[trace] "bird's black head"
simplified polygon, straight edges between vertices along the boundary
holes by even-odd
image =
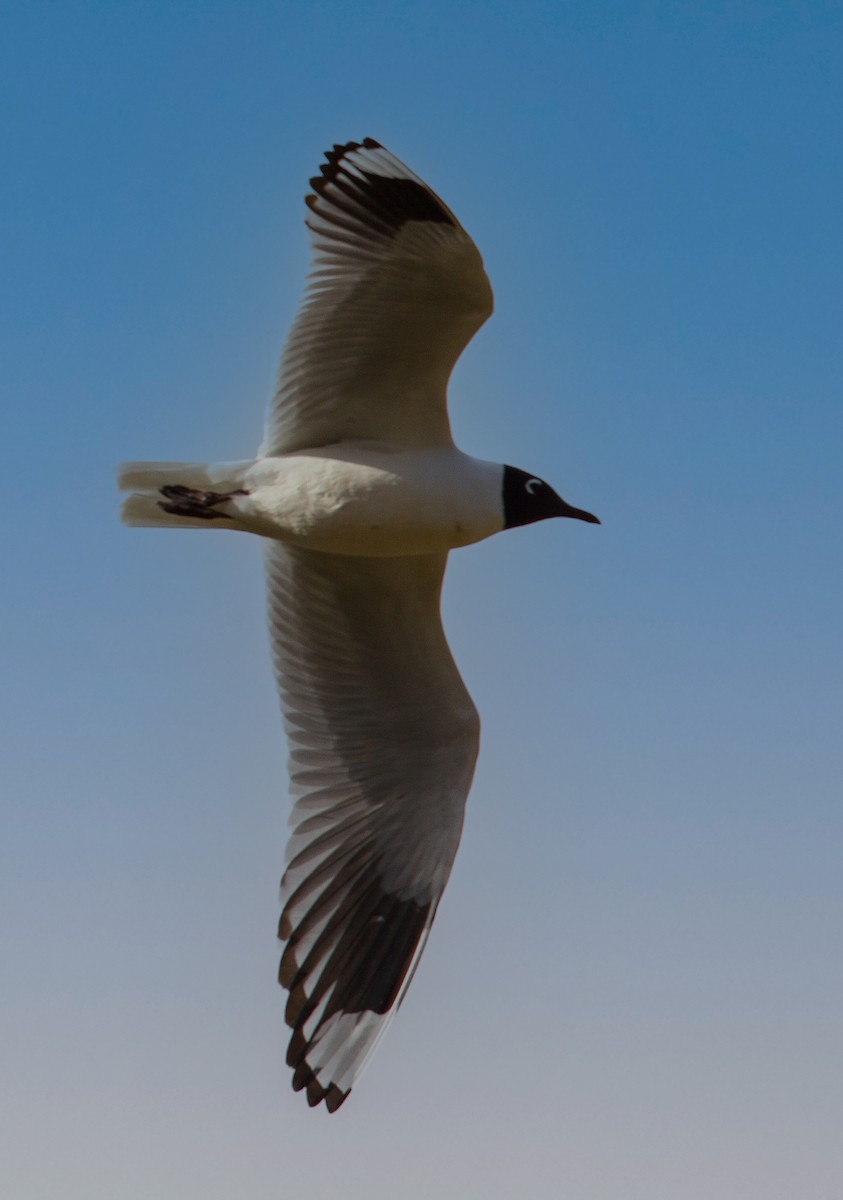
[[[525,525],[553,517],[567,517],[579,519],[591,523],[600,524],[599,519],[592,514],[569,505],[544,481],[517,468],[506,465],[503,471],[503,494],[504,527],[509,528]]]

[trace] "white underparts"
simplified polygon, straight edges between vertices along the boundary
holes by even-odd
[[[120,472],[119,485],[131,491],[124,504],[122,518],[129,525],[192,528],[224,528],[247,531],[305,548],[329,552],[373,557],[437,553],[478,541],[502,529],[501,466],[468,457],[452,447],[402,454],[345,445],[240,463],[213,465],[177,463],[128,463]],[[223,519],[207,520],[165,511],[161,488],[174,486],[242,493],[221,504],[217,510]]]

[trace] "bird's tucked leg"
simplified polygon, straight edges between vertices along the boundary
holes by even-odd
[[[230,514],[217,510],[217,506],[237,496],[250,494],[243,488],[224,493],[205,491],[181,485],[168,485],[158,489],[168,502],[158,501],[159,507],[169,514],[205,520],[232,519]]]

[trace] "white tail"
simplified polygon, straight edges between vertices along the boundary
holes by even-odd
[[[120,490],[130,491],[122,506],[121,519],[127,526],[144,527],[198,528],[221,527],[239,529],[244,527],[237,521],[215,521],[165,512],[161,505],[164,500],[159,489],[166,486],[179,486],[221,492],[235,491],[241,486],[246,471],[252,464],[248,461],[222,464],[133,462],[122,464],[118,471],[117,480]]]

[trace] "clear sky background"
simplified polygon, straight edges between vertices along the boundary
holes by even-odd
[[[4,805],[0,882],[4,918],[2,1192],[13,1200],[431,1200],[795,1200],[838,1200],[843,1191],[843,921],[841,451],[843,4],[831,0],[670,2],[97,2],[9,3],[2,8],[2,269]],[[605,524],[541,523],[453,555],[444,610],[453,650],[484,719],[484,741],[461,852],[426,955],[401,1013],[346,1107],[331,1119],[290,1091],[274,933],[286,827],[285,750],[265,640],[259,547],[247,538],[121,528],[112,471],[121,459],[233,459],[254,453],[283,335],[300,301],[307,261],[302,194],[330,143],[369,135],[380,139],[438,190],[477,240],[497,293],[497,312],[459,364],[450,392],[455,433],[464,450],[539,473]]]

